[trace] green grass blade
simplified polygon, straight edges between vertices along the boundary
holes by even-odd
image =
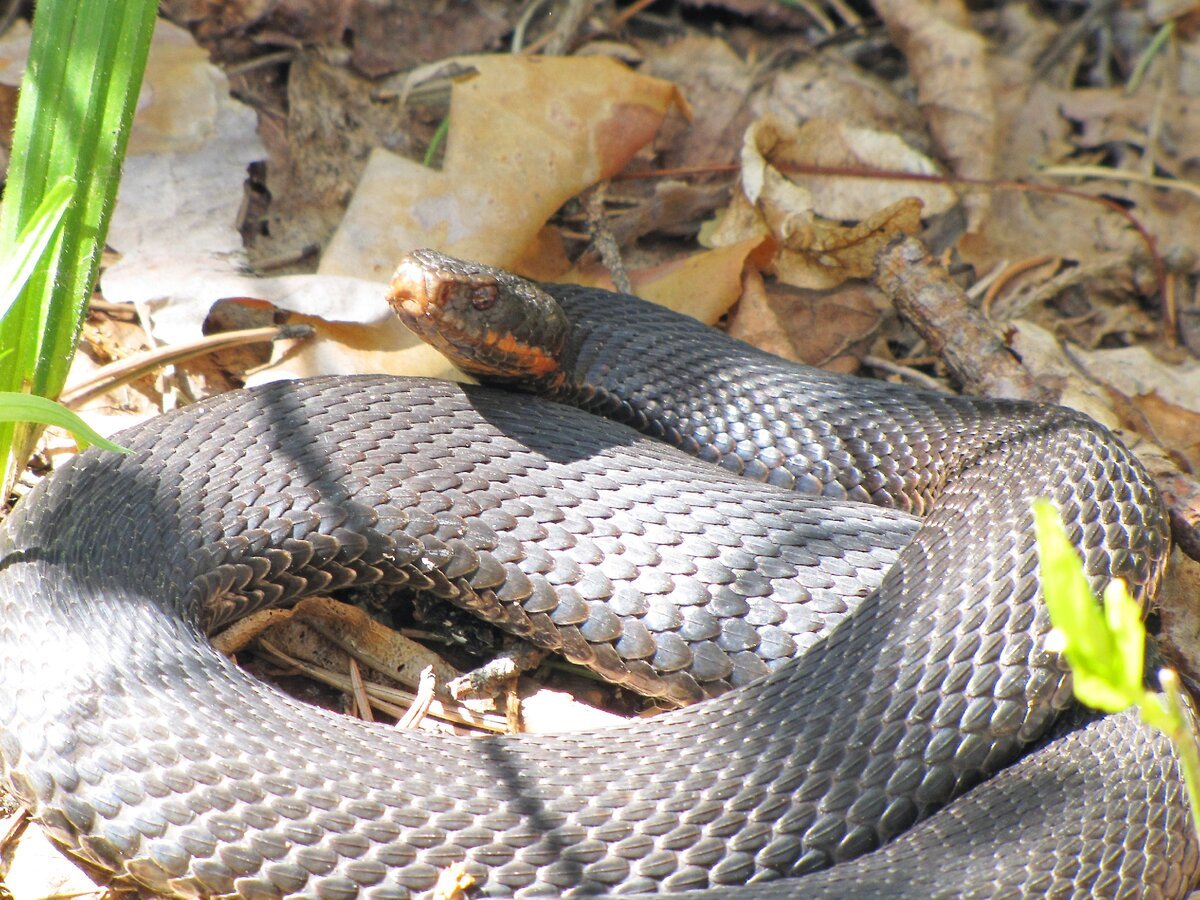
[[[29,223],[18,238],[13,253],[0,261],[0,321],[6,315],[33,273],[36,267],[42,260],[51,241],[58,233],[66,210],[72,198],[75,185],[72,179],[64,177],[48,192]]]
[[[111,451],[128,452],[124,447],[107,439],[91,428],[76,414],[59,403],[35,395],[7,392],[0,392],[0,422],[31,422],[60,427],[70,432],[82,446],[96,445]]]
[[[0,260],[13,253],[19,237],[43,203],[46,194],[65,176],[75,185],[59,231],[47,244],[48,252],[0,323],[0,355],[8,354],[0,371],[0,390],[56,396],[63,386],[97,273],[157,11],[157,0],[42,0],[36,5],[28,67],[22,84],[5,195],[0,212]],[[5,493],[30,452],[40,426],[0,423],[0,453],[4,454],[3,488]]]

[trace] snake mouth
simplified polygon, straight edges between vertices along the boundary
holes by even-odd
[[[412,260],[406,258],[399,264],[390,280],[387,298],[390,305],[402,316],[419,317],[425,315],[429,307],[438,302],[438,293],[436,289],[436,278]]]

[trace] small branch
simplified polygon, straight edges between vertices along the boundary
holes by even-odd
[[[983,316],[971,306],[965,294],[951,278],[945,268],[933,260],[920,242],[913,238],[905,238],[882,251],[876,259],[876,285],[894,301],[899,313],[913,325],[934,352],[943,358],[953,374],[967,391],[997,397],[1053,400],[1033,379],[992,330]]]
[[[425,668],[420,674],[417,692],[412,704],[404,715],[397,722],[395,726],[398,729],[411,729],[416,727],[428,712],[433,702],[437,681],[432,666]]]
[[[281,340],[312,337],[313,331],[309,325],[272,326],[219,333],[189,342],[144,352],[102,367],[86,380],[64,391],[60,396],[60,402],[69,407],[75,407],[94,397],[169,365],[178,364],[197,357],[243,345]]]

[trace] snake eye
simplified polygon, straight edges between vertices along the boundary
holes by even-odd
[[[487,285],[478,287],[472,291],[470,296],[471,302],[475,309],[479,311],[485,311],[494,306],[498,299],[498,288],[494,285]]]

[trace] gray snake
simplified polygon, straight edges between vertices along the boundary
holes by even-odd
[[[552,287],[567,324],[556,345],[568,374],[544,385],[559,397],[615,416],[720,464],[714,467],[623,426],[564,405],[496,390],[393,377],[318,378],[218,396],[121,435],[131,455],[86,452],[43,481],[4,522],[0,541],[0,775],[54,839],[85,859],[164,894],[399,898],[430,889],[440,869],[464,859],[484,894],[714,891],[717,896],[1181,896],[1197,876],[1200,854],[1171,748],[1128,714],[1053,724],[1071,704],[1069,677],[1044,642],[1050,625],[1039,601],[1029,503],[1049,495],[1071,527],[1095,586],[1122,576],[1145,603],[1152,599],[1169,544],[1165,510],[1140,465],[1111,434],[1082,415],[1057,407],[952,397],[837,376],[786,363],[629,297]],[[442,597],[646,694],[706,702],[607,732],[469,740],[399,732],[310,709],[254,681],[210,647],[204,635],[250,610],[353,584],[385,584]],[[435,286],[436,268],[514,293],[531,286],[500,273],[421,256],[406,279]],[[516,326],[488,290],[464,298]]]

